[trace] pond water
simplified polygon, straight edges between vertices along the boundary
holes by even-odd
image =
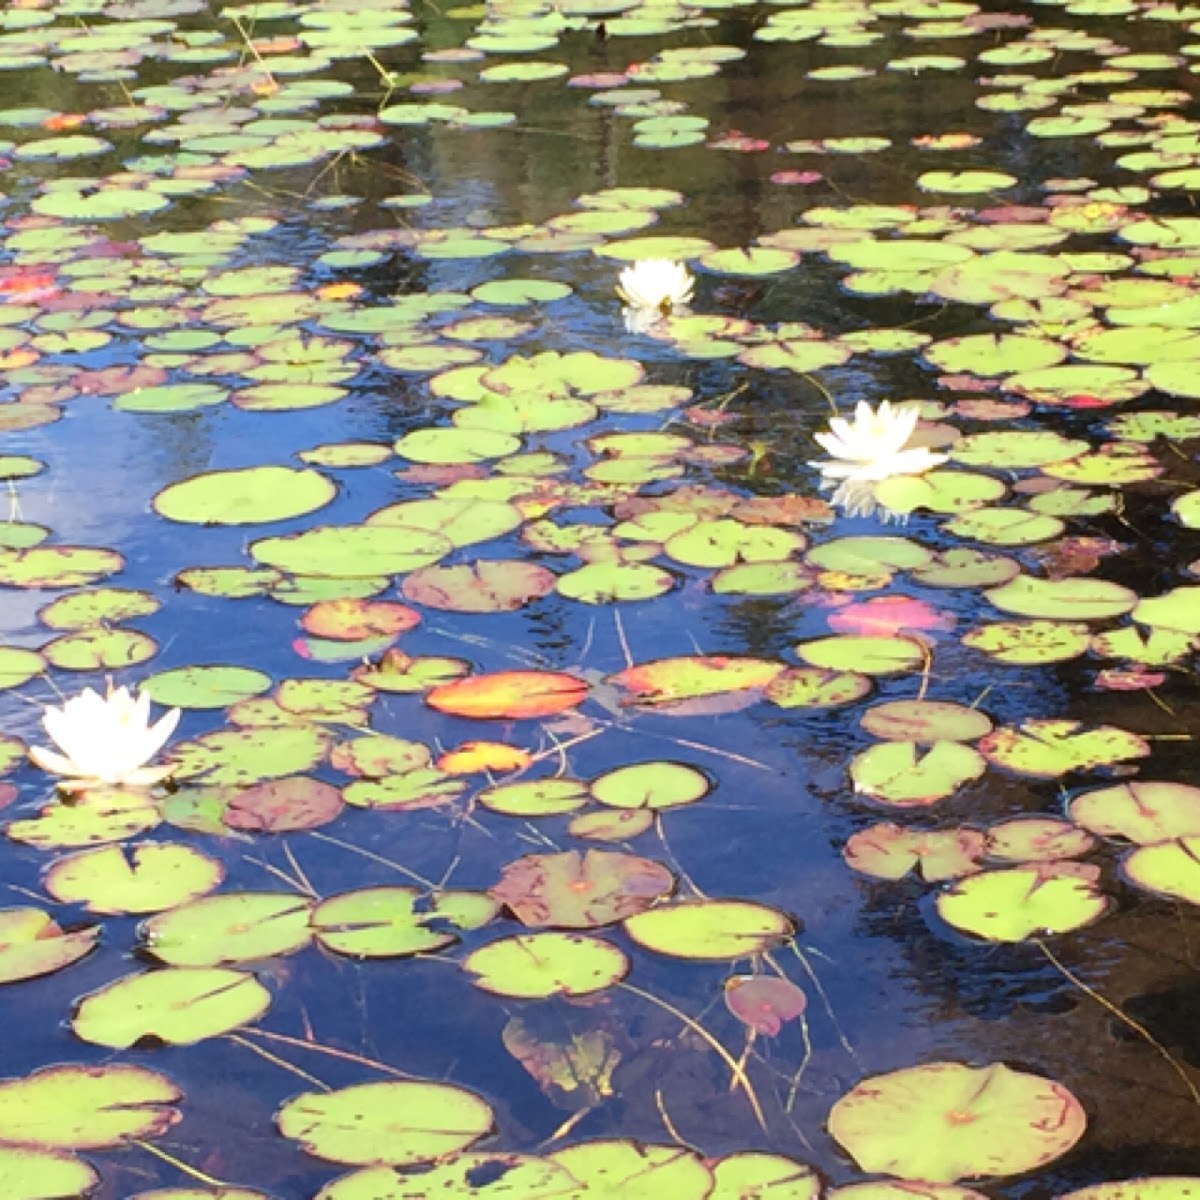
[[[611,1197],[813,1200],[851,1187],[893,1197],[1190,1195],[1200,1183],[1195,904],[1200,903],[1200,779],[1196,778],[1200,393],[1200,125],[1192,117],[1200,8],[1148,0],[1031,4],[576,0],[446,6],[395,1],[22,0],[0,12],[0,472],[8,491],[0,538],[0,798],[6,811],[0,927],[0,1191],[7,1200],[69,1197],[250,1200]],[[182,713],[160,756],[167,778],[69,790],[28,760],[47,711],[108,680]],[[829,421],[887,401],[921,421],[865,483],[832,490]],[[686,264],[692,294],[640,305],[627,269],[646,259]]]

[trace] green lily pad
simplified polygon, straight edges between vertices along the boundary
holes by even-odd
[[[173,908],[198,898],[219,886],[225,873],[222,863],[189,846],[155,842],[145,842],[126,849],[114,845],[56,859],[45,872],[43,883],[49,893],[61,903],[83,903],[89,911],[107,914],[150,913]]]
[[[154,701],[164,706],[188,709],[215,709],[224,708],[251,697],[263,694],[271,687],[271,677],[259,671],[236,666],[214,665],[185,667],[164,671],[143,680],[141,687]]]
[[[1127,856],[1122,864],[1124,875],[1136,886],[1159,895],[1193,904],[1200,904],[1200,837],[1185,837],[1178,840],[1139,847]]]
[[[348,892],[321,902],[312,913],[312,930],[318,942],[332,951],[358,958],[385,958],[431,953],[457,942],[457,931],[479,929],[494,917],[500,905],[483,892],[445,891],[426,897],[412,887],[377,887]]]
[[[35,1150],[29,1147],[14,1148],[0,1147],[0,1186],[8,1200],[58,1200],[62,1197],[89,1196],[99,1183],[99,1176],[88,1163],[69,1154]]]
[[[556,995],[585,995],[607,989],[622,980],[630,969],[629,960],[619,948],[604,940],[575,933],[533,933],[504,938],[477,949],[462,960],[463,969],[472,975],[476,986],[496,994],[524,999],[545,998]]]
[[[72,1029],[84,1042],[126,1050],[144,1038],[154,1038],[173,1045],[188,1045],[216,1036],[257,1020],[267,1011],[271,999],[269,991],[251,975],[224,969],[190,968],[166,968],[125,977],[83,998],[72,1020]]]
[[[1109,619],[1130,612],[1140,602],[1137,594],[1130,589],[1108,581],[1088,578],[1043,579],[1022,575],[985,593],[987,599],[998,609],[1027,617],[1080,621]]]
[[[144,1068],[123,1064],[96,1066],[65,1064],[37,1070],[27,1077],[4,1080],[0,1085],[0,1142],[49,1150],[76,1150],[116,1148],[130,1140],[162,1136],[181,1117],[174,1105],[182,1097],[178,1087],[165,1076]]]
[[[562,777],[519,782],[490,787],[478,794],[478,802],[487,809],[507,815],[531,818],[569,813],[583,807],[590,798],[589,785],[581,780]]]
[[[392,1081],[357,1085],[330,1092],[300,1094],[285,1103],[275,1116],[281,1135],[299,1142],[307,1152],[323,1160],[352,1165],[409,1165],[449,1158],[489,1132],[494,1122],[491,1108],[474,1093],[447,1084],[411,1081]]]
[[[229,892],[198,899],[150,918],[141,928],[143,946],[155,959],[174,967],[216,967],[247,962],[295,952],[308,944],[310,903],[306,898],[284,893]]]
[[[116,551],[87,547],[55,546],[24,549],[0,549],[0,586],[39,589],[57,589],[90,585],[124,568],[124,558]]]
[[[1086,792],[1072,799],[1069,814],[1072,820],[1093,833],[1107,837],[1121,837],[1138,844],[1149,844],[1200,836],[1200,788],[1182,783],[1147,781],[1132,781]]]
[[[925,652],[922,646],[913,640],[901,637],[840,635],[801,643],[796,648],[796,652],[806,663],[822,669],[845,672],[851,671],[870,676],[898,674],[920,670],[925,660]]]
[[[419,528],[381,525],[377,526],[314,527],[297,534],[262,539],[251,544],[250,553],[257,562],[302,576],[346,578],[353,579],[402,574],[432,564],[453,549],[453,543],[442,535]]]
[[[948,1184],[965,1177],[1003,1177],[1033,1170],[1064,1155],[1081,1138],[1086,1126],[1086,1114],[1076,1098],[1059,1083],[997,1064],[977,1068],[951,1062],[934,1062],[865,1079],[836,1103],[829,1114],[829,1132],[864,1171],[883,1173],[906,1179]]]
[[[1091,879],[1045,871],[1035,866],[986,871],[959,880],[936,897],[937,912],[947,923],[960,930],[990,941],[1017,942],[1051,933],[1069,932],[1096,921],[1109,910],[1111,903]]]
[[[556,577],[554,587],[559,594],[587,604],[601,605],[652,599],[666,594],[675,586],[676,580],[669,572],[650,564],[618,562],[596,562]]]
[[[206,785],[228,785],[245,787],[266,779],[281,778],[311,769],[325,758],[332,736],[315,726],[297,725],[288,727],[216,732],[172,747],[170,757],[176,766],[175,775],[177,779],[202,781]]]
[[[951,795],[965,784],[983,775],[988,764],[979,751],[958,742],[934,740],[923,755],[914,741],[891,741],[873,746],[855,756],[850,765],[850,772],[856,791],[884,803],[900,807],[926,806]]]
[[[1016,665],[1039,665],[1067,661],[1087,653],[1092,640],[1089,628],[1085,623],[1048,620],[992,622],[968,631],[962,638],[963,645],[980,651],[1001,662]]]
[[[653,1145],[621,1140],[595,1140],[561,1149],[547,1156],[550,1160],[567,1169],[578,1184],[577,1196],[593,1196],[598,1200],[620,1197],[659,1197],[674,1200],[705,1200],[713,1194],[713,1175],[696,1151],[677,1145]]]
[[[925,744],[943,740],[957,742],[973,741],[992,731],[992,720],[979,710],[954,703],[941,701],[909,700],[882,703],[867,710],[860,720],[862,727],[875,736],[890,741],[909,741]]]
[[[593,798],[610,807],[626,809],[646,808],[656,810],[694,803],[708,794],[712,788],[712,782],[704,772],[688,764],[665,761],[657,761],[628,765],[611,770],[593,779],[590,788]]]
[[[322,1188],[314,1200],[444,1200],[451,1196],[459,1200],[557,1200],[569,1194],[577,1185],[573,1176],[563,1168],[546,1159],[516,1154],[465,1153],[455,1155],[448,1161],[417,1172],[401,1172],[389,1167],[366,1168],[333,1181]]]
[[[114,588],[93,588],[62,596],[38,610],[38,619],[53,630],[76,630],[153,614],[161,608],[161,601],[148,592]]]
[[[0,984],[33,978],[55,972],[81,959],[93,950],[101,931],[99,926],[86,927],[70,932],[65,931],[43,910],[31,907],[0,909]]]
[[[1069,720],[1037,719],[1028,721],[1019,727],[1000,727],[978,743],[979,750],[989,762],[1020,774],[1043,778],[1056,778],[1074,771],[1089,770],[1147,756],[1151,753],[1150,745],[1137,735],[1113,726],[1082,727],[1081,722]]]
[[[1200,634],[1200,586],[1183,586],[1172,589],[1160,596],[1147,598],[1140,601],[1131,613],[1134,620],[1158,630],[1169,630],[1195,636]]]
[[[1016,508],[982,507],[961,515],[945,524],[945,530],[959,537],[1001,546],[1024,546],[1051,539],[1063,531],[1064,523],[1059,518]]]
[[[970,874],[977,870],[986,852],[986,839],[980,831],[965,829],[922,831],[909,830],[890,822],[880,822],[856,833],[849,838],[843,850],[843,857],[852,869],[874,878],[900,880],[916,867],[926,882],[938,882]]]
[[[80,629],[46,643],[41,649],[46,661],[60,669],[84,671],[120,670],[146,662],[158,652],[157,641],[145,634],[130,629]],[[0,683],[8,673],[5,669],[7,656],[0,650]]]
[[[821,1193],[821,1180],[813,1168],[784,1156],[752,1151],[743,1151],[724,1156],[711,1166],[715,1185],[708,1200],[817,1200]]]
[[[207,472],[169,485],[153,497],[152,508],[162,516],[176,522],[201,525],[246,525],[274,523],[313,512],[329,504],[337,494],[337,485],[316,470],[261,466],[243,469]]]
[[[764,693],[765,699],[781,708],[833,708],[856,702],[871,693],[873,685],[869,676],[855,671],[841,671],[812,667],[799,667],[786,669],[768,685]]]
[[[742,900],[704,900],[660,906],[629,918],[624,922],[626,931],[634,941],[648,949],[668,956],[692,960],[723,961],[762,954],[794,936],[796,927],[784,913],[764,905]]]

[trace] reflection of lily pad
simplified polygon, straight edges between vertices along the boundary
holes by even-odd
[[[829,1115],[829,1132],[865,1172],[889,1174],[904,1179],[949,1183],[961,1178],[1014,1175],[1040,1167],[1066,1153],[1081,1137],[1087,1123],[1083,1108],[1071,1093],[1060,1084],[998,1064],[977,1068],[950,1062],[935,1062],[865,1079],[835,1104]]]

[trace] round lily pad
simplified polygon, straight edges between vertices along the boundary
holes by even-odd
[[[961,787],[984,774],[987,764],[982,755],[972,747],[954,741],[934,740],[923,754],[916,741],[896,740],[875,745],[856,755],[849,766],[856,792],[865,794],[883,803],[903,807],[926,806],[951,795]]]
[[[953,927],[989,941],[1018,942],[1032,937],[1075,930],[1096,921],[1108,911],[1111,901],[1101,893],[1093,881],[1070,874],[1043,871],[1037,867],[1017,867],[978,873],[959,880],[937,896],[936,904],[939,915]]]
[[[462,965],[480,989],[515,998],[533,999],[559,995],[586,995],[611,987],[628,973],[631,964],[622,950],[604,940],[576,933],[535,933],[504,938],[479,948],[464,959]]]
[[[285,1103],[275,1116],[281,1135],[299,1141],[307,1152],[327,1161],[353,1165],[408,1165],[448,1158],[480,1139],[493,1127],[492,1109],[472,1092],[446,1084],[411,1081],[393,1081],[357,1085],[326,1093],[301,1093]]]
[[[337,494],[337,484],[315,470],[265,466],[209,472],[168,485],[153,498],[152,506],[160,515],[176,522],[201,525],[247,525],[272,523],[311,513],[330,503]]]
[[[538,817],[572,812],[584,806],[590,797],[589,787],[583,780],[563,778],[524,781],[487,788],[477,796],[478,802],[489,810],[519,817]]]
[[[712,791],[712,782],[704,772],[687,764],[664,761],[628,765],[614,769],[593,779],[590,788],[593,798],[609,807],[631,809],[664,809],[694,803]]]
[[[1003,1177],[1033,1170],[1064,1155],[1081,1137],[1086,1126],[1086,1114],[1076,1098],[1059,1083],[997,1064],[976,1068],[953,1062],[935,1062],[865,1079],[835,1104],[829,1115],[829,1132],[864,1171],[936,1183],[950,1183],[965,1177]]]
[[[1132,781],[1109,787],[1087,791],[1075,797],[1070,804],[1069,816],[1079,825],[1100,836],[1124,838],[1138,844],[1148,844],[1200,836],[1200,788],[1184,783],[1149,781]]]
[[[162,672],[144,679],[140,688],[155,701],[165,706],[187,709],[214,709],[225,708],[245,699],[262,694],[271,688],[271,677],[254,669],[225,665],[183,667]]]
[[[433,952],[453,944],[458,938],[456,931],[479,928],[493,918],[500,905],[483,892],[443,891],[431,897],[407,887],[378,887],[357,890],[333,897],[320,903],[312,913],[312,928],[318,942],[335,952],[360,958],[398,957]]]
[[[72,932],[65,931],[43,910],[31,907],[0,909],[0,983],[9,983],[53,973],[81,959],[94,948],[101,931],[99,926],[86,927]]]
[[[567,1169],[580,1186],[580,1195],[594,1194],[598,1199],[604,1195],[634,1198],[640,1196],[676,1200],[702,1200],[715,1195],[713,1174],[695,1150],[677,1145],[652,1145],[622,1140],[593,1140],[559,1150],[546,1157]]]
[[[1200,904],[1200,837],[1193,836],[1139,847],[1127,856],[1122,864],[1125,876],[1136,886],[1160,895],[1194,904]]]
[[[8,1200],[57,1200],[61,1197],[89,1196],[99,1182],[99,1176],[88,1163],[65,1152],[40,1151],[29,1147],[12,1148],[0,1146],[0,1186]]]
[[[668,956],[687,959],[721,961],[751,956],[766,952],[795,935],[795,925],[784,913],[764,905],[742,900],[706,900],[657,907],[625,920],[625,929],[633,940],[646,948]]]
[[[180,1119],[174,1104],[182,1097],[178,1087],[165,1076],[145,1068],[124,1064],[86,1066],[66,1064],[37,1070],[28,1076],[0,1082],[0,1140],[6,1143],[43,1149],[101,1149],[118,1147],[133,1139],[159,1137]]]
[[[1109,619],[1130,612],[1140,600],[1134,591],[1116,583],[1090,578],[1040,579],[1021,574],[1000,587],[990,589],[984,594],[992,604],[1003,611],[1029,617],[1077,621]]]
[[[250,553],[257,562],[302,576],[355,579],[402,574],[434,563],[453,548],[451,541],[440,534],[412,527],[390,526],[318,526],[297,534],[262,539],[251,544]]]
[[[83,998],[72,1020],[73,1031],[86,1042],[125,1050],[146,1037],[172,1044],[187,1045],[222,1034],[261,1018],[270,1005],[270,992],[251,975],[223,969],[189,968],[169,968],[127,976]]]
[[[861,726],[875,736],[891,741],[911,741],[926,744],[941,740],[960,742],[972,741],[992,731],[993,724],[985,714],[976,709],[945,701],[912,700],[887,702],[868,709],[861,718]]]
[[[204,895],[218,886],[224,877],[224,868],[220,862],[187,845],[147,842],[128,849],[114,845],[56,859],[45,872],[43,883],[49,893],[62,903],[82,903],[92,912],[111,914],[159,912],[180,905]]]
[[[1035,719],[1016,727],[1000,727],[978,742],[978,748],[989,762],[1021,774],[1044,778],[1056,778],[1072,771],[1089,770],[1147,756],[1152,752],[1149,743],[1137,735],[1113,726],[1082,727],[1079,721]]]
[[[154,916],[141,926],[143,947],[159,961],[178,967],[212,967],[248,962],[297,951],[307,945],[310,938],[309,919],[311,904],[305,897],[284,893],[228,892],[199,899]]]
[[[670,895],[676,885],[672,872],[658,862],[628,854],[591,848],[581,855],[578,851],[528,855],[506,865],[501,880],[490,889],[491,896],[506,905],[525,926],[549,926],[572,929],[598,928],[643,911]]]

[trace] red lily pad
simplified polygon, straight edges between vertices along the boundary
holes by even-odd
[[[529,855],[505,866],[501,881],[490,889],[491,896],[507,905],[517,918],[526,926],[583,929],[603,927],[645,910],[671,894],[676,883],[671,871],[654,861],[618,852],[590,849],[581,855],[578,851]]]

